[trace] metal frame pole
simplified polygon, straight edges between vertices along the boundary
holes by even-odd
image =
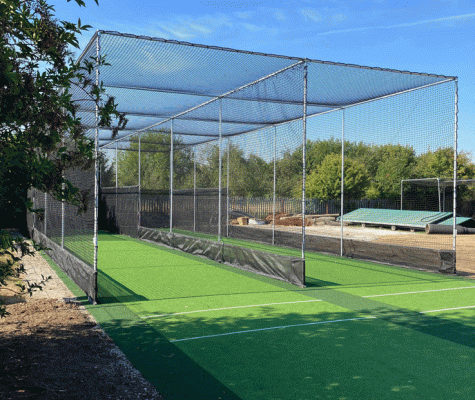
[[[456,217],[457,195],[457,163],[458,149],[457,151],[458,143],[458,78],[454,82],[455,87],[454,110],[454,156],[453,187],[453,251],[456,251],[456,238],[457,234],[456,223]]]
[[[48,200],[46,191],[44,194],[44,211],[45,209],[44,216],[44,233],[46,237],[47,235],[47,225],[48,207],[47,208]]]
[[[274,134],[273,165],[273,213],[272,234],[272,245],[275,245],[275,227],[276,205],[276,137],[277,127],[274,126]]]
[[[227,181],[226,186],[227,186],[226,207],[226,237],[229,237],[229,209],[230,203],[229,196],[230,176],[230,143],[231,139],[229,138],[228,137],[227,160],[227,171],[226,175],[227,177]]]
[[[173,167],[174,161],[174,147],[173,126],[173,118],[170,122],[170,203],[169,207],[170,211],[170,233],[174,232],[173,231],[173,175],[174,171]]]
[[[33,202],[32,206],[33,210],[36,210],[37,208],[36,204],[37,190],[35,189],[33,189],[32,204]],[[36,230],[36,222],[37,216],[35,211],[33,214],[33,229]]]
[[[65,201],[63,198],[61,201],[61,248],[64,248],[64,243],[65,225]],[[62,186],[62,187],[63,192],[65,188],[65,184],[63,181]]]
[[[93,300],[95,303],[97,296],[97,278],[98,256],[98,230],[99,192],[99,137],[99,105],[96,101],[95,108],[95,134],[94,138],[95,150],[95,171],[94,194],[94,235],[93,239],[94,247],[94,259],[93,263],[94,279],[94,289]],[[100,53],[100,34],[98,33],[96,41],[96,78],[95,83],[98,88],[99,85],[99,77],[100,73],[99,69]]]
[[[137,217],[138,227],[142,226],[141,225],[141,133],[139,133],[138,146],[138,210]]]
[[[196,232],[196,215],[197,207],[196,188],[196,147],[194,148],[193,159],[193,164],[194,162],[193,168],[194,172],[193,185],[193,197],[194,195],[193,202],[193,207],[194,211],[193,218],[194,216],[193,225],[193,231]]]
[[[305,236],[305,223],[306,201],[306,150],[307,134],[306,130],[307,126],[307,97],[308,75],[308,71],[307,62],[304,63],[303,88],[303,113],[302,122],[303,126],[302,139],[302,200],[302,258],[305,264],[305,247],[306,243]]]
[[[118,151],[118,147],[117,143],[119,142],[116,142],[115,150],[116,166],[115,165],[116,172],[115,183],[116,193],[115,197],[116,201],[115,210],[115,216],[117,216],[118,200],[118,170],[119,166]]]
[[[341,203],[340,220],[341,228],[340,251],[340,256],[343,257],[343,250],[344,228],[344,222],[343,224],[344,216],[343,218],[344,212],[344,153],[345,147],[344,143],[345,137],[345,130],[344,132],[345,124],[344,126],[345,111],[346,110],[342,109],[342,129],[341,162]]]
[[[400,194],[401,192],[400,199],[400,210],[403,210],[403,184],[404,180],[401,180],[400,189]]]
[[[221,215],[222,197],[221,193],[222,167],[222,101],[220,97],[219,102],[219,139],[218,150],[219,160],[218,183],[218,191],[219,189],[218,196],[218,241],[221,241]]]
[[[441,209],[441,195],[440,182],[440,178],[437,178],[438,192],[438,204],[439,212],[443,211]]]

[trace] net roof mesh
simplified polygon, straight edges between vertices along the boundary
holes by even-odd
[[[194,145],[218,138],[221,130],[222,137],[234,136],[301,119],[304,114],[304,76],[307,69],[307,116],[309,117],[429,85],[455,79],[447,76],[401,71],[242,51],[107,31],[97,31],[77,62],[96,58],[98,49],[101,56],[105,56],[108,65],[100,67],[99,75],[107,94],[114,97],[119,111],[125,113],[128,120],[126,128],[113,138],[110,129],[99,127],[99,147],[108,146],[116,141],[129,138],[138,132],[160,131],[169,132],[173,121],[173,132],[182,136],[184,144]],[[78,113],[91,138],[95,132],[95,111],[93,102],[84,100],[81,92],[72,90],[72,94],[79,106]]]

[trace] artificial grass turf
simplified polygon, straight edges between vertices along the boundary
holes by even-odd
[[[160,392],[165,398],[206,400],[211,399],[220,399],[239,400],[240,398],[199,365],[152,327],[144,322],[134,313],[120,302],[105,304],[90,304],[84,293],[43,251],[42,256],[46,259],[52,268],[81,303],[92,315],[108,335],[124,353],[132,363]]]
[[[428,290],[470,285],[466,280],[452,279],[445,276],[327,256],[313,255],[307,258],[307,270],[323,283],[304,289],[221,265],[177,251],[125,238],[104,241],[100,238],[99,266],[111,282],[138,297],[122,297],[123,305],[111,302],[99,308],[104,323],[138,363],[144,366],[147,377],[152,376],[158,388],[164,387],[175,398],[194,398],[201,390],[200,375],[210,384],[210,393],[229,390],[222,398],[237,396],[244,399],[313,398],[406,398],[465,399],[474,398],[472,365],[474,360],[475,336],[470,311],[463,311],[464,318],[450,319],[436,315],[419,315],[417,303],[426,306],[425,294],[364,298],[366,294],[389,294],[413,289]],[[430,298],[438,293],[452,306],[463,289],[453,291],[427,293]],[[138,316],[146,316],[154,313],[176,313],[165,317],[149,318],[146,325]],[[168,341],[225,333],[225,335],[172,343]],[[192,383],[182,390],[181,374],[190,374]],[[267,306],[207,311],[214,308],[236,307],[269,303]],[[357,318],[372,315],[379,319],[333,322],[328,321]],[[157,357],[166,358],[167,368],[157,365]],[[301,325],[288,328],[270,329],[289,325]],[[321,302],[304,302],[310,299],[326,300]],[[292,304],[269,304],[299,301]],[[253,329],[268,329],[255,332],[247,332]],[[206,394],[201,398],[217,398]]]

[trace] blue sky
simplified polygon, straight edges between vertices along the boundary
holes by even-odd
[[[302,57],[314,59],[453,76],[459,77],[459,151],[470,151],[475,162],[475,0],[449,0],[401,1],[377,0],[319,0],[245,1],[207,1],[99,0],[99,7],[92,0],[86,0],[87,8],[79,8],[75,3],[64,0],[54,0],[56,12],[59,19],[76,20],[79,16],[83,24],[93,25],[92,29],[81,38],[81,47],[85,46],[95,30],[99,29],[166,38],[253,51]]]

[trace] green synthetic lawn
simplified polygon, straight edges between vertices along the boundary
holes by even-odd
[[[308,287],[303,289],[174,250],[120,236],[100,234],[98,280],[100,305],[88,306],[90,311],[136,366],[168,399],[208,399],[475,399],[474,369],[475,357],[475,308],[459,308],[475,306],[475,281],[312,253],[306,253],[306,271]],[[298,257],[300,251],[234,240],[231,243]]]

